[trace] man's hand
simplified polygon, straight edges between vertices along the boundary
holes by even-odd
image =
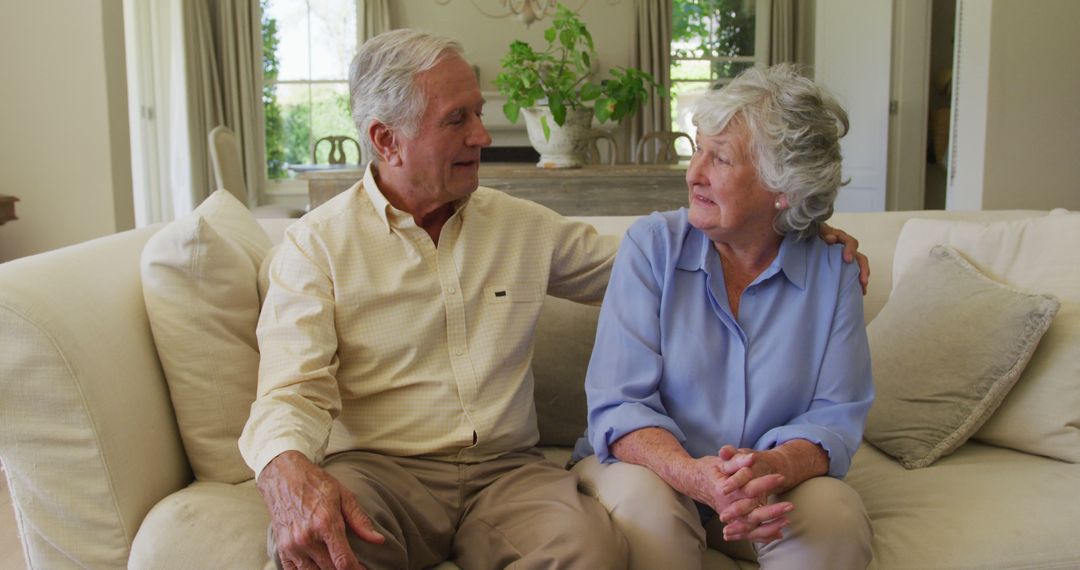
[[[784,477],[777,473],[768,472],[760,466],[754,472],[755,456],[749,453],[735,453],[734,447],[726,446],[731,451],[726,455],[710,456],[691,460],[690,468],[684,472],[679,491],[699,502],[706,504],[715,510],[725,524],[724,535],[725,540],[748,540],[765,543],[780,538],[780,532],[790,521],[784,515],[795,507],[790,502],[768,503],[768,497],[781,489],[784,483]]]
[[[351,492],[334,478],[297,451],[287,451],[274,458],[261,472],[256,485],[269,509],[276,547],[284,569],[359,570],[363,569],[352,550],[346,536],[346,524],[361,540],[381,545],[386,538],[375,530],[370,519],[364,514]]]
[[[844,246],[843,259],[847,262],[857,261],[860,269],[859,279],[862,287],[863,294],[866,295],[870,274],[868,258],[863,254],[858,252],[859,243],[857,239],[843,231],[832,227],[822,222],[819,229],[819,234],[822,240],[831,245],[832,244],[840,243]]]

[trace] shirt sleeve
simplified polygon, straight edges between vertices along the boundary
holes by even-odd
[[[554,296],[586,304],[597,305],[602,301],[618,245],[618,238],[607,235],[600,235],[592,225],[583,222],[570,220],[551,211],[549,225],[553,233],[551,269],[548,285],[548,293]]]
[[[334,318],[334,290],[328,258],[318,239],[301,222],[290,228],[270,267],[270,286],[261,312],[257,330],[260,353],[260,361],[257,396],[239,442],[242,456],[258,477],[265,465],[284,451],[298,450],[315,463],[320,463],[325,453],[333,420],[341,410],[341,400],[335,375],[338,367],[336,330]]]
[[[755,445],[755,449],[768,449],[794,439],[805,439],[819,445],[829,454],[829,476],[840,478],[845,476],[861,440],[866,418],[874,396],[870,355],[863,313],[863,303],[857,265],[844,263],[842,269],[842,283],[813,399],[808,410],[785,425],[766,431]]]
[[[663,369],[661,351],[659,313],[663,277],[654,271],[655,253],[647,254],[635,238],[649,232],[639,224],[631,228],[618,251],[600,315],[595,343],[586,378],[586,391],[588,402],[588,442],[601,462],[608,463],[616,461],[610,450],[611,444],[631,432],[648,427],[657,427],[669,431],[682,443],[687,438],[666,412],[659,393],[659,383]]]

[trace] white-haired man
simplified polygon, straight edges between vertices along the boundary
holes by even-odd
[[[271,268],[271,285],[258,326],[261,360],[258,397],[239,444],[272,517],[270,547],[283,568],[387,568],[423,568],[451,558],[464,568],[620,568],[626,565],[626,545],[599,502],[578,493],[576,477],[539,454],[530,367],[534,329],[546,293],[595,304],[601,301],[617,244],[538,205],[478,186],[479,150],[492,142],[481,120],[484,102],[474,73],[455,42],[412,30],[395,30],[364,43],[350,70],[351,107],[364,144],[374,158],[361,182],[301,219],[289,229]]]

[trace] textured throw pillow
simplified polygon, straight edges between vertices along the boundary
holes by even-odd
[[[1050,295],[1024,293],[995,282],[978,271],[952,248],[939,246],[913,265],[897,284],[885,306],[868,327],[877,395],[866,422],[865,439],[910,469],[925,467],[959,447],[992,415],[1021,374],[1060,307],[1058,301]]]
[[[909,220],[900,234],[894,259],[893,280],[902,278],[915,259],[925,255],[935,243],[955,247],[979,270],[997,281],[1025,291],[1052,294],[1060,300],[1061,308],[1019,381],[998,410],[972,438],[977,441],[1075,463],[1080,462],[1080,214],[1055,209],[1050,215],[1009,222],[981,223],[915,219]]]
[[[141,266],[144,298],[156,347],[167,381],[185,449],[197,480],[236,483],[253,478],[253,472],[244,462],[236,445],[256,393],[259,356],[255,331],[260,308],[256,274],[271,242],[247,208],[226,191],[219,190],[206,199],[192,214],[169,224],[150,238],[142,253]]]

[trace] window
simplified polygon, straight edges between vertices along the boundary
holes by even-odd
[[[688,113],[690,105],[707,89],[724,85],[746,68],[767,65],[768,45],[769,0],[673,0],[671,58],[672,128],[694,134]],[[689,154],[689,147],[684,139],[681,144],[688,147],[678,149],[681,154]]]
[[[311,149],[314,142],[325,135],[343,135],[357,137],[348,106],[348,67],[357,45],[355,0],[261,0],[262,19],[264,85],[263,90],[266,136],[267,175],[270,180],[290,178],[289,165],[312,163]],[[355,148],[348,145],[346,149],[346,160],[356,164],[359,160]],[[320,146],[320,163],[327,160],[321,153],[328,152],[329,145]]]

